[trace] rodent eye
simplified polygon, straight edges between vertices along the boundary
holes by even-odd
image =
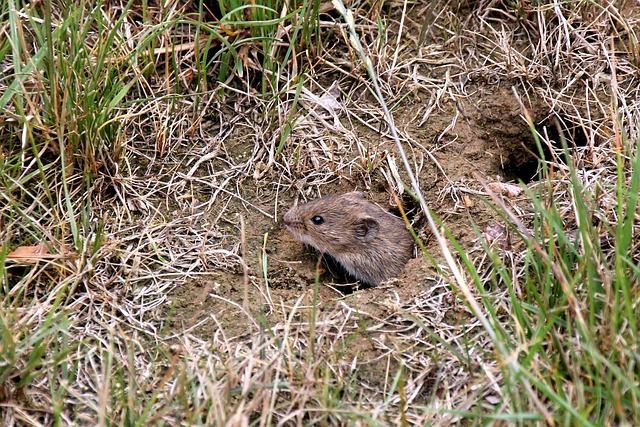
[[[324,220],[322,216],[317,215],[313,217],[312,217],[311,221],[316,225],[320,225],[320,224],[324,223]]]

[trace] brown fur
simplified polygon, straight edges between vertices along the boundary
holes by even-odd
[[[288,230],[299,240],[332,257],[353,277],[373,287],[384,281],[397,276],[412,255],[414,244],[412,236],[405,226],[404,221],[371,202],[367,201],[362,193],[353,192],[340,195],[328,196],[292,208],[284,215],[284,221]]]

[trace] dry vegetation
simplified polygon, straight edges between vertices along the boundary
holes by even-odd
[[[3,425],[413,425],[461,423],[607,425],[640,425],[640,267],[640,165],[637,151],[640,123],[640,6],[636,1],[563,3],[518,1],[348,2],[356,27],[330,3],[198,1],[134,2],[27,2],[11,0],[0,5],[0,419]],[[316,270],[316,261],[284,230],[279,219],[291,203],[356,188],[382,204],[398,193],[424,249],[395,281],[375,289],[358,290]],[[424,203],[445,228],[429,227]],[[400,158],[405,152],[417,188]],[[382,111],[388,104],[396,130]]]

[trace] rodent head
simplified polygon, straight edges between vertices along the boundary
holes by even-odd
[[[362,193],[354,192],[340,195],[324,197],[290,209],[284,216],[284,221],[288,229],[301,241],[330,256],[341,265],[348,274],[363,283],[373,286],[398,275],[413,253],[413,239],[403,220],[394,216],[379,206],[366,200]]]
[[[365,199],[364,194],[356,192],[346,194],[334,196],[327,196],[292,208],[285,214],[284,219],[287,229],[293,233],[298,239],[322,252],[334,255],[361,250],[376,239],[380,232],[380,217],[387,214],[381,208]]]

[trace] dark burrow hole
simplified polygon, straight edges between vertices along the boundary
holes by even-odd
[[[536,144],[535,140],[528,130],[522,134],[520,143],[512,144],[510,150],[506,152],[502,170],[505,179],[509,181],[521,181],[526,184],[540,179],[540,159],[550,160],[567,164],[568,160],[564,151],[561,136],[565,138],[570,153],[575,147],[583,147],[587,145],[587,138],[582,127],[567,120],[561,116],[554,116],[536,126],[536,130],[544,140],[548,140],[552,148],[541,140],[542,154]]]
[[[369,285],[359,282],[346,271],[337,261],[327,254],[323,255],[322,263],[326,270],[326,271],[320,278],[320,283],[331,283],[331,286],[335,288],[345,295],[349,295],[358,290],[370,288]]]
[[[418,211],[420,207],[418,202],[412,198],[407,192],[401,197],[401,201],[402,207],[407,218],[411,222],[415,218]],[[397,207],[393,207],[389,209],[392,214],[400,218],[402,218],[401,210]]]

